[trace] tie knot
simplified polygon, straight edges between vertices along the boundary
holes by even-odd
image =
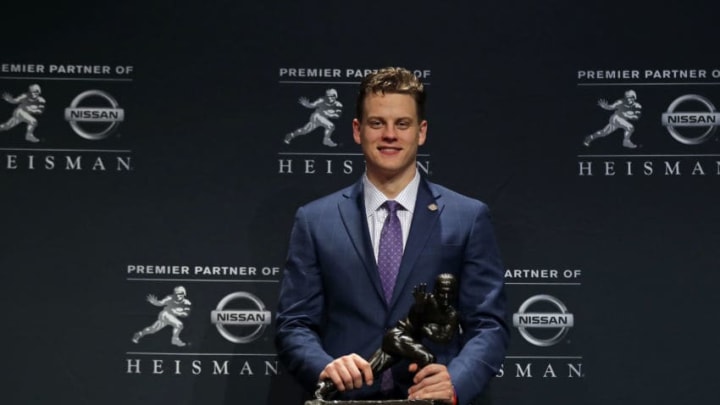
[[[391,215],[396,213],[401,206],[397,201],[391,200],[387,200],[384,204],[386,208],[389,212]]]

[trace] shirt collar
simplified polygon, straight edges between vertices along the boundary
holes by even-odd
[[[362,178],[366,215],[369,216],[380,209],[383,203],[389,199],[376,187],[372,184],[365,173]],[[413,213],[419,187],[420,177],[418,170],[416,169],[414,177],[402,191],[398,195],[394,200],[398,202],[403,208],[411,214]]]

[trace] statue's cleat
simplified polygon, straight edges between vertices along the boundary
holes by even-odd
[[[178,338],[174,338],[171,340],[171,344],[176,345],[174,346],[182,347],[186,346],[186,343],[185,343]]]
[[[626,148],[633,149],[637,148],[637,145],[632,142],[632,141],[628,139],[624,139],[626,140],[623,140],[622,146]]]
[[[31,134],[27,134],[29,135],[26,135],[25,140],[31,142],[36,143],[40,142],[40,139]]]

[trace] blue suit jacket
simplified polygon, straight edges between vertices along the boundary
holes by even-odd
[[[436,356],[438,363],[446,364],[460,401],[464,403],[476,397],[502,364],[508,340],[503,271],[487,206],[481,202],[423,180],[420,184],[411,226],[392,299],[389,305],[385,301],[369,235],[361,181],[352,186],[303,206],[297,212],[290,240],[287,261],[281,285],[276,325],[276,343],[280,360],[309,392],[313,391],[320,373],[334,358],[355,352],[367,360],[381,344],[383,333],[406,316],[413,301],[412,288],[425,282],[431,290],[438,273],[453,273],[458,280],[459,292],[455,306],[461,317],[461,330],[450,344],[437,345],[430,342],[423,342]],[[412,383],[405,361],[393,367],[394,379],[404,394]],[[347,393],[343,398],[370,397],[379,390],[380,383]]]

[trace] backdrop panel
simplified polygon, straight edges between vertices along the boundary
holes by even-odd
[[[7,316],[1,339],[7,371],[1,403],[206,404],[299,404],[301,392],[276,361],[272,323],[293,214],[299,205],[356,181],[365,165],[351,134],[357,84],[368,71],[393,64],[413,70],[428,87],[428,143],[419,151],[418,168],[430,179],[490,204],[506,268],[513,341],[502,369],[488,391],[487,404],[641,404],[710,403],[716,394],[710,380],[716,355],[705,327],[711,320],[718,265],[720,146],[717,135],[720,76],[714,2],[672,5],[613,2],[580,5],[570,1],[504,3],[480,2],[452,5],[423,1],[406,4],[303,2],[220,2],[202,5],[182,1],[38,10],[35,5],[9,4],[0,31],[0,115],[0,210],[0,298]],[[284,144],[285,136],[308,122],[311,112],[298,99],[316,100],[331,89],[337,92],[340,112],[330,136],[338,147],[324,146],[322,127]],[[153,300],[170,296],[180,287],[187,296],[178,341]]]

